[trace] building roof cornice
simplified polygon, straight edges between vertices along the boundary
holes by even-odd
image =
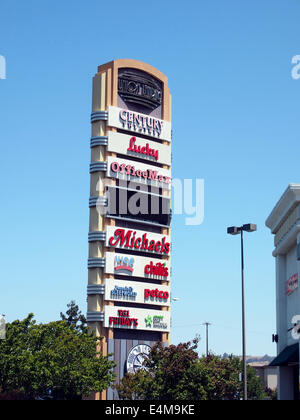
[[[281,225],[290,213],[300,201],[300,184],[296,184],[290,183],[277,203],[267,219],[265,223],[268,228],[269,228],[274,235],[277,232]]]

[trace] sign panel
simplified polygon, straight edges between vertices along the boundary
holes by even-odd
[[[118,71],[118,106],[123,106],[119,104],[120,97],[124,103],[130,105],[134,104],[142,112],[148,113],[158,108],[160,109],[163,101],[163,86],[162,82],[151,75],[138,69],[128,68],[120,68]]]
[[[109,301],[128,302],[142,304],[147,304],[163,306],[170,306],[170,287],[151,283],[134,282],[129,280],[127,282],[126,280],[106,279],[105,284],[105,300]]]
[[[286,295],[289,295],[293,293],[298,287],[298,273],[297,273],[292,276],[286,281]]]
[[[127,160],[117,158],[109,156],[107,159],[107,177],[119,179],[126,181],[131,181],[135,182],[165,189],[171,189],[171,171],[164,169],[148,164],[137,162],[130,162]]]
[[[171,141],[171,123],[167,121],[156,118],[152,116],[117,107],[109,106],[108,109],[108,126],[122,129],[142,134],[147,135],[154,138],[158,138],[162,140]]]
[[[171,246],[169,236],[165,235],[158,234],[150,232],[146,232],[138,230],[127,229],[110,226],[106,226],[106,246],[110,247],[146,252],[153,253],[163,255],[169,255]]]
[[[164,311],[149,310],[145,309],[137,308],[124,308],[117,306],[104,306],[104,327],[111,328],[118,328],[134,330],[144,330],[166,332],[170,332],[170,312]]]
[[[107,150],[111,152],[118,153],[126,155],[140,158],[148,161],[167,165],[171,166],[171,150],[170,146],[135,136],[109,131],[108,134],[108,143]]]
[[[114,253],[110,252],[106,252],[105,256],[106,260],[105,267],[105,272],[109,274],[116,274],[125,276],[136,277],[143,277],[149,279],[169,281],[170,279],[170,262],[168,261],[155,258],[149,258],[140,256],[123,254]]]

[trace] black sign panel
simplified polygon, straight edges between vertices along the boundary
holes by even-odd
[[[162,89],[162,83],[158,80],[147,73],[136,69],[124,68],[120,68],[118,76],[118,93],[124,102],[137,105],[151,111],[162,105],[163,96]]]
[[[159,225],[169,227],[171,223],[171,199],[163,196],[149,193],[138,190],[128,190],[112,186],[107,186],[106,188],[109,199],[108,204],[108,217],[124,218],[127,220],[138,221],[142,223],[142,221],[148,222]]]

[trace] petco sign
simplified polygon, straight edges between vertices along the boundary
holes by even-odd
[[[158,280],[170,281],[170,262],[165,260],[154,258],[140,257],[142,256],[106,252],[105,256],[106,260],[105,267],[105,272],[109,274],[116,274],[126,276],[135,277],[139,277]]]
[[[105,283],[105,300],[107,301],[132,302],[140,304],[147,304],[163,306],[170,306],[170,290],[169,286],[165,286],[149,283],[145,283],[122,280],[115,280],[107,279]]]

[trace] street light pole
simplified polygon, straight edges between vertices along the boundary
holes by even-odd
[[[244,261],[243,240],[243,230],[241,230],[241,276],[242,286],[241,284],[242,292],[242,342],[243,364],[243,392],[244,400],[247,400],[247,380],[246,359],[246,337],[245,316],[245,308],[244,277]]]
[[[227,233],[232,235],[241,234],[241,278],[242,300],[242,349],[243,379],[243,400],[247,400],[247,377],[246,354],[246,338],[245,315],[245,298],[244,275],[244,254],[243,235],[243,231],[252,232],[257,231],[257,226],[254,224],[246,224],[240,227],[235,227],[235,226],[227,228]]]
[[[209,325],[210,325],[212,324],[208,322],[204,322],[206,323],[203,323],[203,325],[206,325],[206,357],[207,357],[209,353],[208,340],[208,329]]]

